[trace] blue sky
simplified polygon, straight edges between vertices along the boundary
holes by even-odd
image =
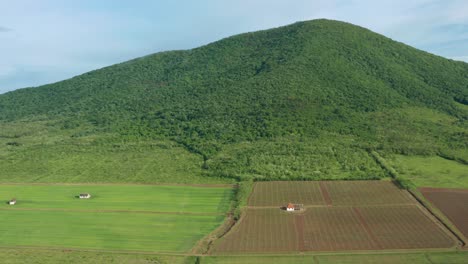
[[[239,0],[233,1],[211,0],[55,0],[0,0],[0,93],[24,87],[34,86],[59,81],[88,71],[159,51],[192,48],[235,34],[280,26],[298,21],[325,18],[347,21],[367,28],[418,48],[452,59],[468,61],[468,0],[462,0],[299,0]]]

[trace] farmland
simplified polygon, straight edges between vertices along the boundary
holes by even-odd
[[[411,180],[417,187],[428,187],[426,186],[444,188],[468,188],[468,166],[459,162],[453,160],[449,160],[438,156],[416,156],[394,155],[387,158],[387,161],[403,176]],[[466,155],[466,151],[461,152]]]
[[[50,210],[54,209],[73,210],[99,210],[130,211],[169,212],[192,213],[215,214],[223,214],[228,210],[229,204],[232,194],[232,188],[223,187],[217,188],[205,188],[189,186],[123,185],[0,185],[0,193],[3,199],[18,198],[18,203],[13,209],[45,209]],[[91,193],[93,198],[85,201],[75,198],[79,193]],[[0,209],[13,208],[4,203],[0,203]]]
[[[228,209],[232,194],[232,188],[228,187],[159,186],[137,186],[133,185],[123,186],[101,185],[102,186],[72,185],[35,186],[27,185],[1,185],[0,194],[8,199],[14,195],[18,200],[17,206],[9,206],[3,203],[0,210],[0,217],[3,221],[0,230],[2,236],[0,246],[24,246],[31,247],[93,249],[104,250],[122,250],[172,252],[188,252],[197,241],[221,224]],[[74,197],[81,192],[90,192],[93,196],[88,200],[82,200]]]
[[[223,256],[203,257],[201,263],[204,264],[268,264],[272,263],[279,264],[338,264],[389,264],[449,264],[465,264],[468,257],[468,252],[428,252],[424,253],[384,253],[338,254],[295,255],[283,256],[278,255],[272,256]]]
[[[295,182],[290,181],[280,182],[273,181],[275,182],[263,182],[260,184],[255,184],[254,191],[251,195],[249,202],[249,206],[284,206],[285,201],[289,201],[311,205],[324,205],[325,201],[321,193],[319,182],[311,181],[303,182],[299,181]]]
[[[406,192],[398,188],[391,181],[368,181],[346,182],[338,181],[336,182],[306,182],[294,184],[279,182],[256,183],[244,218],[223,238],[219,240],[212,250],[212,254],[271,252],[342,251],[355,250],[376,250],[442,248],[452,248],[456,246],[456,240],[421,208],[413,198]],[[293,202],[303,202],[305,207],[305,211],[290,213],[279,209],[280,200],[274,198],[270,205],[266,202],[272,193],[280,193],[283,200],[283,205],[289,202],[288,190],[294,198]],[[310,187],[310,192],[302,191],[299,184]]]
[[[422,194],[433,204],[446,215],[449,219],[463,234],[468,239],[468,190],[456,189],[430,188],[421,188]]]

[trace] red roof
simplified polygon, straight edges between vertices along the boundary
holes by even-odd
[[[287,208],[290,209],[292,208],[293,210],[295,208],[294,204],[290,203],[288,203]]]

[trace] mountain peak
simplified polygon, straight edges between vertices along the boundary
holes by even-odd
[[[155,54],[87,73],[65,81],[36,88],[18,90],[0,96],[0,120],[17,120],[41,117],[75,123],[87,123],[99,128],[126,134],[167,137],[207,156],[218,148],[217,144],[278,137],[289,135],[312,136],[334,133],[365,139],[367,145],[392,139],[390,134],[380,135],[376,132],[388,125],[372,120],[378,115],[412,107],[439,112],[459,120],[465,120],[467,115],[464,107],[459,107],[468,101],[468,64],[451,61],[413,48],[357,26],[335,20],[319,19],[296,23],[283,27],[238,35],[187,51],[174,51]]]

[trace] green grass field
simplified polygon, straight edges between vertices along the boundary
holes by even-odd
[[[0,209],[0,218],[2,222],[0,229],[0,246],[8,247],[19,246],[73,248],[109,250],[124,250],[168,252],[187,252],[202,238],[222,223],[226,212],[229,209],[233,188],[178,186],[107,186],[67,185],[47,186],[3,185],[0,189],[0,194],[9,198],[14,194],[18,200],[18,205],[10,206],[4,202]],[[88,200],[81,200],[73,196],[81,192],[89,192],[96,195]],[[125,212],[130,209],[134,212]]]
[[[430,156],[426,157],[420,156],[413,156],[395,155],[388,160],[398,173],[410,180],[419,187],[432,187],[455,188],[468,188],[468,166],[456,161],[449,160],[436,156]]]
[[[0,215],[2,222],[0,229],[0,246],[29,246],[52,247],[98,249],[150,251],[163,252],[187,252],[194,246],[197,241],[220,225],[225,217],[221,216],[156,214],[134,213],[115,213],[47,211],[23,211],[19,210],[11,211],[1,210]]]
[[[142,185],[0,185],[0,198],[6,201],[0,204],[0,209],[53,209],[76,210],[119,210],[165,212],[199,213],[208,214],[224,214],[229,208],[233,193],[232,188],[226,187],[214,187],[172,186]],[[81,193],[90,193],[93,198],[84,200],[75,198]],[[9,199],[15,197],[19,202],[13,207],[5,203]]]
[[[101,252],[72,251],[68,250],[53,250],[31,249],[0,249],[0,259],[2,260],[2,264],[22,264],[26,263],[31,264],[55,264],[76,263],[99,264],[113,263],[116,264],[195,264],[196,258],[197,257],[144,254],[119,253]]]

